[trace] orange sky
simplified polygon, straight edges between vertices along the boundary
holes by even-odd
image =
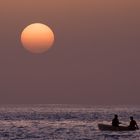
[[[1,103],[69,103],[102,104],[139,104],[140,90],[139,85],[140,57],[139,53],[140,39],[139,40],[140,32],[140,0],[0,0],[0,16],[1,20],[0,33],[1,42],[0,53],[0,65],[1,69],[0,74],[0,99]],[[35,22],[41,22],[50,26],[53,30],[55,34],[56,40],[54,47],[47,53],[42,55],[33,55],[24,50],[20,41],[20,35],[24,27]]]

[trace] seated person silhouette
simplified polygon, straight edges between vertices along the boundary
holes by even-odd
[[[114,118],[112,121],[112,126],[117,127],[119,127],[120,121],[119,123],[118,114],[117,116],[115,113]]]
[[[134,120],[132,116],[130,118],[130,122],[129,127],[132,131],[133,130],[139,129],[137,124],[135,120]]]

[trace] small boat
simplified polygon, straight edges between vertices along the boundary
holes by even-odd
[[[103,131],[135,131],[131,129],[127,126],[123,126],[115,127],[111,125],[105,124],[98,124],[98,128]],[[136,129],[135,128],[135,130],[136,130]]]

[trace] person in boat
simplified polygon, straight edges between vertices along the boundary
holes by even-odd
[[[119,127],[120,121],[119,123],[118,115],[115,114],[113,119],[112,122],[112,126],[117,127]]]
[[[131,115],[130,120],[129,128],[132,130],[134,130],[139,129],[139,128],[136,122]]]

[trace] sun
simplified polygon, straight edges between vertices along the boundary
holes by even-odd
[[[21,41],[23,45],[24,48],[30,52],[35,53],[43,53],[47,51],[53,46],[54,40],[54,34],[50,27],[47,26],[47,25],[40,23],[34,23],[32,24],[31,24],[24,28],[24,29],[21,34]]]

